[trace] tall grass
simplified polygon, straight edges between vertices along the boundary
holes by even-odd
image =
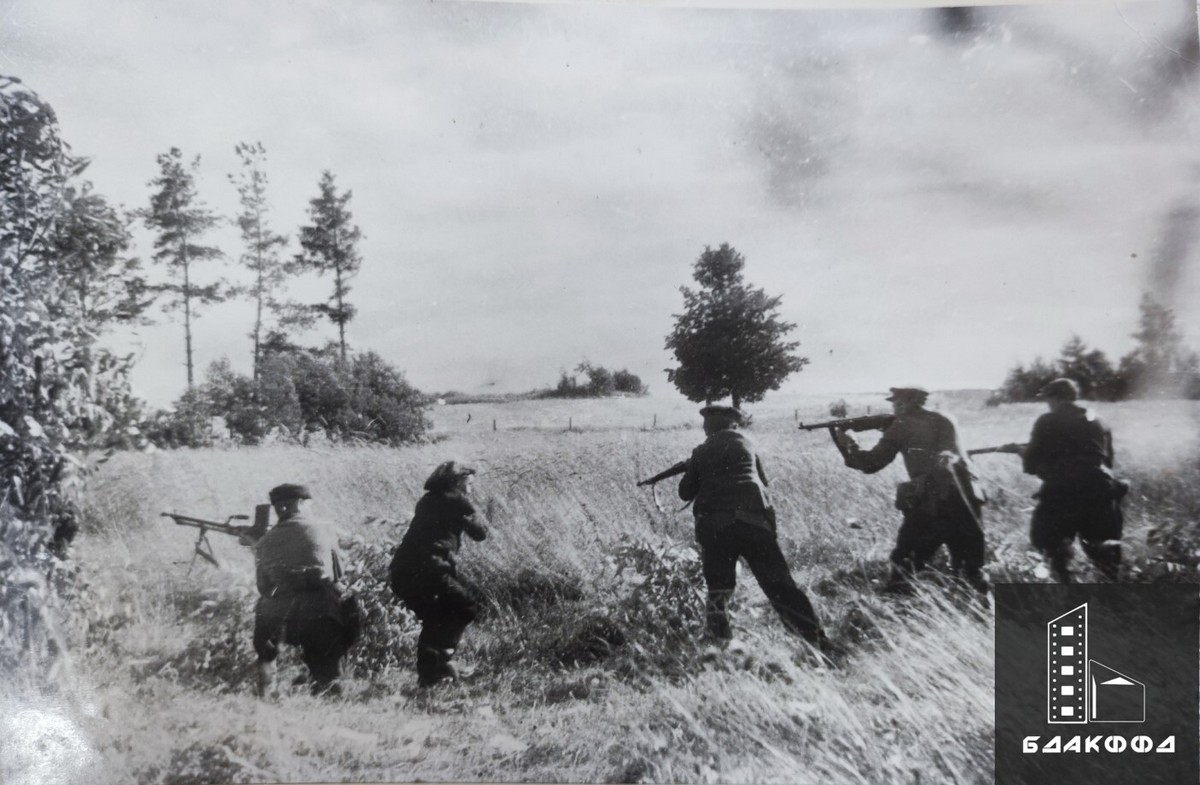
[[[974,602],[936,587],[904,601],[881,600],[875,592],[899,519],[891,503],[899,466],[870,477],[846,471],[826,434],[795,432],[798,407],[761,410],[751,430],[767,463],[785,553],[830,631],[853,651],[843,668],[824,668],[801,642],[787,635],[748,574],[742,578],[734,614],[738,643],[721,652],[700,642],[702,591],[688,511],[680,511],[671,481],[659,488],[659,501],[633,483],[687,456],[702,434],[664,416],[664,429],[605,425],[602,402],[573,402],[572,427],[449,430],[435,443],[407,449],[269,447],[115,456],[89,491],[85,532],[77,543],[73,662],[79,685],[67,715],[81,731],[78,752],[90,781],[151,783],[454,780],[596,782],[991,783],[993,624]],[[338,528],[354,575],[374,617],[371,629],[350,658],[344,699],[324,702],[286,685],[304,670],[292,652],[281,658],[284,695],[275,703],[251,696],[253,555],[230,538],[211,536],[220,568],[197,561],[189,573],[194,533],[158,516],[166,509],[217,519],[251,511],[273,484],[304,481],[314,491],[316,513]],[[430,469],[450,457],[478,467],[477,500],[490,519],[491,538],[463,546],[462,565],[484,592],[484,614],[467,633],[461,657],[478,671],[465,682],[418,692],[411,666],[417,625],[388,595],[381,575]],[[1149,573],[1154,564],[1175,564],[1168,577],[1196,579],[1188,559],[1197,507],[1194,406],[1128,404],[1102,411],[1117,430],[1120,465],[1136,482],[1126,510],[1133,561]],[[1033,482],[1010,455],[980,457],[976,467],[991,498],[985,514],[992,576],[998,580],[1040,580],[1025,540]],[[958,412],[966,447],[1025,440],[1037,406]],[[504,409],[515,419],[537,420],[543,402],[523,402]],[[619,417],[652,414],[651,402],[611,402]]]

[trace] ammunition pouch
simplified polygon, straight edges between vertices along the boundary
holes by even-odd
[[[895,508],[906,513],[916,511],[926,500],[927,494],[925,478],[900,482],[896,487]]]

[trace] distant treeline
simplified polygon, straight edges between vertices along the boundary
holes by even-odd
[[[1146,397],[1200,399],[1200,355],[1183,344],[1172,310],[1163,306],[1145,292],[1141,298],[1138,330],[1132,334],[1138,344],[1114,366],[1102,350],[1088,347],[1079,336],[1074,336],[1064,345],[1058,358],[1050,361],[1038,358],[1027,365],[1019,365],[1011,370],[1000,389],[995,392],[988,403],[994,404],[1035,400],[1036,393],[1050,380],[1061,377],[1072,378],[1080,387],[1082,398],[1103,401],[1115,401]]]
[[[516,401],[542,399],[604,397],[619,395],[634,395],[641,396],[647,394],[648,388],[638,376],[626,370],[611,371],[603,366],[594,365],[585,359],[570,374],[565,370],[560,371],[560,378],[555,387],[536,389],[521,393],[465,393],[458,391],[448,391],[432,395],[439,403],[452,404],[489,403],[506,403]],[[579,375],[585,376],[584,380],[580,381]]]
[[[602,366],[594,365],[585,359],[575,369],[575,374],[569,374],[564,369],[560,374],[560,379],[554,389],[543,392],[539,397],[550,398],[569,398],[604,397],[617,394],[644,395],[648,390],[639,377],[625,369],[612,371]],[[587,381],[579,382],[579,375],[585,376]]]

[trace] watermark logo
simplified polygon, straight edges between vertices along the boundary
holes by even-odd
[[[1084,603],[1047,623],[1047,720],[1050,724],[1141,723],[1145,722],[1146,688],[1143,683],[1089,657],[1088,636],[1088,604]]]
[[[1200,588],[1195,585],[1101,585],[1001,584],[996,586],[995,782],[1007,785],[1102,785],[1200,782]]]

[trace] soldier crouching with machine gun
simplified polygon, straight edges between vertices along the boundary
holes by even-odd
[[[257,587],[261,595],[256,606],[253,646],[258,657],[258,695],[271,697],[275,690],[276,659],[282,643],[300,647],[303,661],[309,670],[313,695],[340,695],[340,661],[357,639],[361,622],[357,607],[340,591],[335,582],[341,578],[339,561],[332,532],[305,514],[305,505],[312,497],[305,486],[286,483],[271,489],[269,497],[279,522],[256,543],[255,550]]]
[[[879,472],[901,454],[910,480],[898,485],[895,505],[904,515],[891,556],[892,574],[886,589],[893,591],[907,590],[911,576],[920,571],[944,543],[949,551],[953,571],[977,590],[985,601],[989,585],[982,572],[986,547],[981,526],[982,501],[974,492],[970,471],[961,450],[954,422],[942,414],[923,408],[928,392],[922,387],[890,387],[894,416],[879,415],[872,426],[883,431],[883,436],[871,450],[862,450],[846,430],[866,430],[865,418],[852,418],[846,425],[826,424],[847,466],[867,474]]]

